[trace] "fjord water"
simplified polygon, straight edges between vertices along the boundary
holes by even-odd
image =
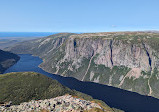
[[[132,92],[127,91],[117,88],[104,85],[91,82],[83,82],[70,77],[64,77],[57,75],[51,74],[44,71],[40,68],[37,66],[42,63],[42,60],[40,58],[33,56],[29,54],[20,54],[21,59],[14,65],[7,70],[6,69],[5,73],[16,72],[20,72],[31,71],[40,73],[45,75],[53,79],[55,79],[59,81],[62,84],[70,88],[87,94],[92,96],[92,97],[97,99],[102,100],[110,106],[113,107],[123,110],[127,112],[159,112],[159,99],[153,98],[154,97],[145,96]]]

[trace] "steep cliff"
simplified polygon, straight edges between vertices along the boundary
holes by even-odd
[[[80,80],[85,81],[90,81],[108,85],[117,87],[131,91],[137,92],[144,95],[148,95],[153,96],[159,98],[159,76],[158,72],[159,68],[159,54],[158,50],[159,44],[159,34],[150,32],[113,32],[109,33],[94,33],[76,34],[72,34],[66,33],[53,35],[48,37],[24,42],[16,45],[12,47],[5,49],[17,53],[30,53],[39,56],[43,59],[43,63],[39,66],[49,72],[62,75],[68,77],[74,77]]]
[[[8,68],[14,64],[19,60],[19,56],[18,56],[15,54],[8,52],[7,52],[0,50],[0,73],[2,73]]]

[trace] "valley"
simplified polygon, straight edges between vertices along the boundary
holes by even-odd
[[[130,1],[126,0],[44,0],[1,0],[0,5],[0,12],[1,16],[0,21],[0,112],[159,112],[159,24],[158,22],[159,18],[158,8],[159,0],[134,0]]]
[[[50,73],[61,75],[65,77],[73,77],[78,79],[78,80],[94,82],[115,87],[116,87],[130,91],[139,93],[143,95],[147,95],[159,98],[158,93],[158,89],[153,88],[158,88],[159,84],[158,82],[159,56],[158,50],[159,42],[159,34],[152,32],[104,32],[102,33],[85,33],[81,34],[67,33],[61,33],[52,35],[47,37],[24,42],[18,44],[11,47],[5,49],[5,50],[20,54],[32,54],[39,57],[43,59],[43,63],[40,66],[42,69]]]
[[[42,63],[42,60],[36,56],[33,56],[29,54],[19,54],[20,60],[15,64],[13,66],[6,70],[4,74],[10,74],[8,73],[15,74],[17,73],[11,73],[14,72],[18,72],[17,75],[20,76],[25,72],[28,72],[33,71],[37,73],[39,73],[51,78],[51,79],[56,80],[64,86],[70,88],[71,90],[75,90],[88,95],[92,96],[94,100],[95,99],[101,100],[104,102],[112,108],[114,107],[115,108],[126,111],[127,112],[147,112],[145,111],[152,112],[150,111],[155,112],[159,109],[158,104],[159,106],[159,100],[155,98],[138,94],[133,92],[131,92],[121,89],[110,86],[104,85],[98,83],[90,82],[80,81],[72,77],[65,77],[58,75],[53,74],[46,72],[37,66]],[[40,79],[36,85],[33,83],[36,83],[36,81],[32,82],[34,85],[26,88],[28,88],[29,89],[25,91],[28,91],[35,87],[39,86],[38,84],[42,83],[43,81],[41,83]],[[26,82],[21,78],[20,80],[11,78],[8,78],[11,79],[7,81],[11,82],[9,81],[13,79],[13,83],[14,81],[17,82]],[[16,83],[14,84],[10,84],[13,86],[10,86],[12,91],[14,91],[14,87],[18,87],[17,86],[22,88],[21,85],[15,85]],[[2,80],[2,84],[6,84],[3,82],[6,80]],[[38,87],[39,91],[41,90],[40,87]],[[27,102],[25,103],[31,105],[29,104],[31,103]],[[21,83],[24,85],[27,83]],[[45,88],[47,86],[41,86]],[[46,100],[48,100],[49,101],[48,97]],[[32,74],[31,72],[30,76]],[[31,80],[31,78],[28,79]],[[6,90],[11,90],[9,89],[8,89]]]

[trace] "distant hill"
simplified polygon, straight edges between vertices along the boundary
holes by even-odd
[[[31,38],[32,37],[28,38],[27,37],[25,38],[21,37],[23,38],[15,38],[11,39],[5,38],[7,39],[1,39],[0,37],[0,49],[2,49],[2,50],[7,47],[9,47],[18,43],[21,42],[34,39],[37,37]]]
[[[96,100],[94,99],[90,96],[74,90],[72,90],[62,85],[57,81],[47,77],[41,74],[32,72],[21,72],[17,73],[11,73],[0,75],[0,101],[3,102],[7,102],[12,101],[13,104],[19,104],[23,102],[27,102],[33,100],[41,100],[53,98],[64,95],[69,94],[76,97],[86,99],[84,100],[94,101],[101,104],[106,110],[110,112],[114,112],[116,110],[111,109],[111,108],[101,101]]]
[[[20,58],[18,55],[8,52],[0,50],[0,73],[2,73],[8,68],[17,62]]]

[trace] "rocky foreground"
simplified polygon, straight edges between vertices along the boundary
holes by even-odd
[[[119,112],[119,110],[117,109],[111,108],[106,104],[100,100],[94,99],[90,96],[80,92],[73,90],[70,89],[62,85],[57,81],[47,77],[41,74],[33,72],[14,72],[16,73],[12,73],[4,74],[0,75],[0,112],[20,112],[18,111],[25,112],[33,111],[40,112],[56,111],[54,112],[62,111],[66,111],[68,112],[69,110],[76,111],[81,111],[92,112],[97,110],[99,112],[103,112],[102,108],[108,112]]]
[[[55,98],[50,99],[40,100],[37,101],[33,100],[29,102],[25,102],[20,104],[21,105],[1,105],[0,108],[0,112],[2,111],[3,112],[28,112],[35,111],[35,112],[39,111],[43,111],[46,110],[44,111],[55,112],[68,112],[73,111],[71,112],[76,112],[91,111],[91,110],[96,108],[101,111],[105,111],[104,110],[99,104],[92,102],[88,101],[78,98],[76,98],[70,95],[62,95],[64,96],[60,96]]]

